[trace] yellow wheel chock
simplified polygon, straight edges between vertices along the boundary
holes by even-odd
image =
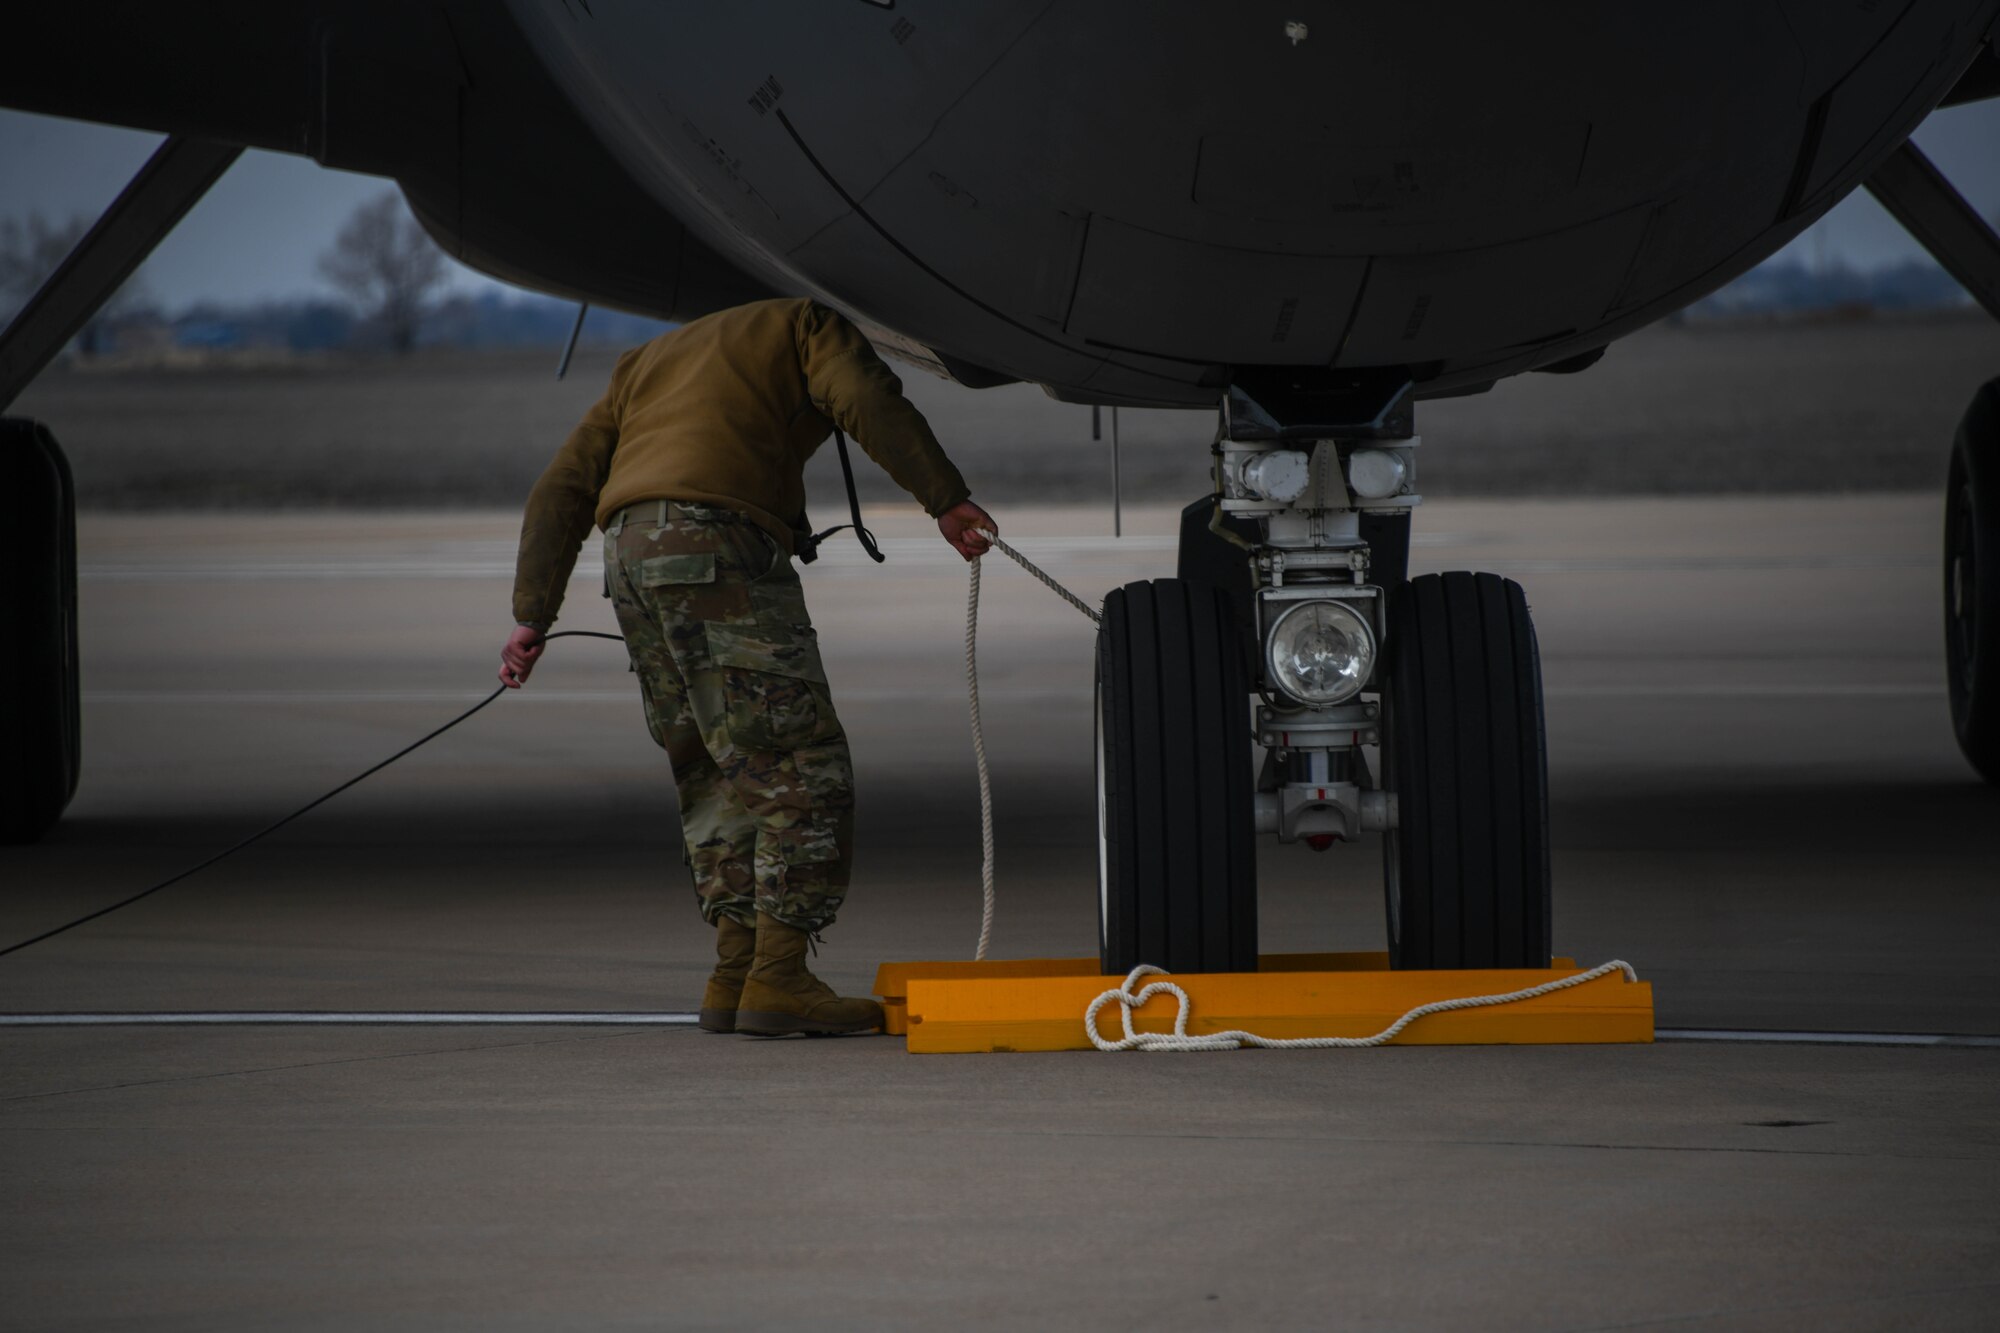
[[[1525,990],[1583,972],[1571,958],[1555,958],[1550,969],[1390,971],[1386,952],[1263,955],[1256,973],[1172,974],[1191,1001],[1190,1037],[1241,1029],[1272,1039],[1372,1036],[1417,1006],[1456,998]],[[1104,975],[1096,958],[884,963],[873,988],[885,1007],[887,1034],[905,1036],[911,1053],[1091,1050],[1083,1015],[1093,1000],[1122,979]],[[1651,1043],[1655,1026],[1651,985],[1613,973],[1574,987],[1502,1005],[1425,1014],[1392,1039],[1390,1045]],[[1156,995],[1133,1015],[1136,1032],[1172,1032],[1179,1004],[1171,995]],[[1115,1031],[1115,1013],[1104,1015]]]

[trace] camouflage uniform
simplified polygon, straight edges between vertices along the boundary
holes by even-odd
[[[723,914],[752,927],[760,909],[799,929],[817,933],[832,922],[846,894],[852,858],[853,791],[848,746],[831,700],[797,572],[776,541],[746,515],[715,505],[645,500],[627,507],[606,526],[605,553],[609,591],[640,682],[649,729],[670,758],[679,795],[685,845],[703,918],[712,924]]]

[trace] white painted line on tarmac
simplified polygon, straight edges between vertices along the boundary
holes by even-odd
[[[693,1012],[548,1011],[131,1011],[93,1012],[0,1013],[0,1027],[199,1026],[204,1025],[457,1026],[694,1026],[699,1016]],[[1656,1042],[1746,1043],[1979,1048],[2000,1049],[2000,1036],[1985,1035],[1716,1029],[1656,1029]]]
[[[579,1026],[693,1026],[699,1019],[694,1012],[532,1011],[165,1011],[161,1012],[92,1012],[0,1013],[0,1027],[258,1025],[410,1025],[433,1026],[544,1025]]]
[[[1984,1035],[1715,1029],[1656,1029],[1655,1041],[1697,1042],[1943,1047],[2000,1048],[2000,1036]]]

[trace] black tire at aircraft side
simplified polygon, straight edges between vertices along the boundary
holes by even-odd
[[[74,499],[70,467],[52,435],[38,421],[0,418],[0,568],[7,572],[11,611],[6,651],[0,654],[0,845],[36,842],[56,823],[76,790],[80,766]]]
[[[1107,973],[1123,974],[1142,962],[1179,972],[1256,970],[1257,960],[1254,832],[1248,684],[1238,626],[1228,593],[1207,583],[1166,579],[1129,583],[1106,598],[1098,641],[1096,704],[1097,786],[1099,809],[1101,963]]]
[[[1547,967],[1551,956],[1550,870],[1544,721],[1538,647],[1521,586],[1493,574],[1457,572],[1417,577],[1392,589],[1389,602],[1383,786],[1398,795],[1398,827],[1384,838],[1391,966],[1406,969]]]
[[[1966,758],[1986,781],[2000,784],[2000,377],[1981,385],[1959,424],[1954,441],[1948,477],[1945,528],[1945,616],[1949,706],[1956,739]]]

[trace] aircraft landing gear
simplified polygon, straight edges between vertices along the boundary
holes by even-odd
[[[1257,928],[1246,678],[1239,631],[1227,593],[1206,583],[1164,579],[1130,584],[1107,597],[1099,636],[1096,705],[1101,961],[1106,972],[1122,974],[1143,961],[1177,971],[1256,971]]]
[[[1391,963],[1398,968],[1543,968],[1550,961],[1550,881],[1543,703],[1537,642],[1521,587],[1492,573],[1423,575],[1395,589],[1389,607],[1389,673],[1382,686],[1385,706],[1384,788],[1396,793],[1399,819],[1384,837],[1386,899]]]
[[[1520,586],[1489,573],[1405,577],[1410,512],[1415,506],[1416,441],[1394,385],[1388,403],[1350,425],[1281,425],[1241,389],[1231,389],[1216,454],[1217,496],[1183,513],[1180,579],[1130,585],[1108,599],[1100,643],[1098,701],[1101,963],[1112,974],[1145,961],[1178,971],[1254,969],[1257,948],[1250,830],[1324,850],[1374,831],[1385,834],[1385,883],[1391,965],[1403,968],[1547,967],[1552,953],[1548,813],[1541,675],[1534,631]],[[1265,753],[1255,784],[1234,781],[1249,765],[1247,722]]]
[[[1945,573],[1946,649],[1950,711],[1957,741],[1966,758],[1986,781],[2000,783],[2000,377],[1983,384],[1962,419],[1954,441],[1948,479],[1945,530]]]
[[[1958,744],[1969,762],[1987,782],[2000,783],[2000,378],[1980,387],[1958,428],[1951,457],[1946,506],[1945,563],[1946,647],[1950,712]],[[2000,236],[1910,140],[1877,167],[1866,183],[1871,193],[1993,317],[2000,320]]]
[[[0,654],[0,844],[35,842],[57,821],[76,790],[80,767],[74,499],[68,464],[51,434],[38,421],[0,418],[0,569],[5,571],[15,595],[6,651]]]
[[[77,786],[79,768],[74,513],[73,489],[67,463],[46,427],[26,419],[0,419],[0,568],[20,597],[0,662],[0,843],[32,842],[61,816]],[[78,332],[243,150],[239,147],[171,134],[28,302],[0,332],[0,410],[4,410]]]

